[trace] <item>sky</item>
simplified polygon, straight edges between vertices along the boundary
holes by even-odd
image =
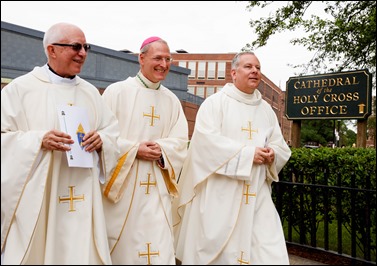
[[[117,50],[127,49],[133,52],[138,53],[142,41],[151,36],[159,36],[168,42],[171,52],[182,49],[190,53],[237,53],[247,44],[255,40],[256,36],[249,24],[250,20],[268,16],[280,3],[277,3],[270,8],[261,9],[257,8],[251,12],[246,9],[247,1],[122,1],[8,1],[1,1],[1,20],[10,23],[44,32],[52,25],[59,22],[67,22],[75,24],[84,31],[88,43],[107,48]],[[304,64],[313,57],[313,52],[309,52],[305,47],[290,44],[290,40],[300,34],[296,32],[283,32],[270,38],[266,46],[256,49],[255,52],[261,64],[262,73],[276,85],[285,91],[285,85],[290,77],[298,76],[297,70],[287,65]]]

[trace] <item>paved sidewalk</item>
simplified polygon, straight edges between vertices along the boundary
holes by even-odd
[[[320,262],[315,261],[300,257],[295,255],[289,254],[290,264],[291,265],[327,265]]]
[[[289,254],[290,265],[327,265],[316,261],[315,261],[300,257],[295,255]],[[180,261],[176,259],[176,265],[181,265],[181,263]]]

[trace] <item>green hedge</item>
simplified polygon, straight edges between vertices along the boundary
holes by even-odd
[[[277,204],[285,229],[287,240],[302,244],[321,247],[354,256],[375,260],[376,254],[376,150],[368,148],[330,148],[325,147],[316,149],[300,148],[292,148],[292,156],[280,173],[280,183],[275,183],[273,196]],[[336,242],[334,247],[328,247],[329,240],[325,238]],[[350,243],[341,243],[345,238],[350,238]],[[299,239],[294,239],[295,234]]]

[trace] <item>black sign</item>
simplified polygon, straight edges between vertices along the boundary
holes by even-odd
[[[366,119],[371,113],[372,81],[372,75],[366,70],[357,70],[353,71],[326,74],[294,77],[289,78],[286,85],[286,117],[291,120],[298,119]]]

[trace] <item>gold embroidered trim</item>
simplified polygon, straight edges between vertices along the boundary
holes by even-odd
[[[175,196],[173,197],[178,197],[178,186],[177,186],[175,174],[174,169],[168,157],[167,160],[167,161],[169,165],[172,170],[172,174],[170,178],[169,174],[169,170],[160,168],[165,184],[170,195]]]
[[[108,196],[108,195],[112,186],[115,181],[115,180],[119,174],[120,171],[127,157],[128,153],[126,153],[120,158],[114,171],[105,189],[104,194],[107,198]]]

